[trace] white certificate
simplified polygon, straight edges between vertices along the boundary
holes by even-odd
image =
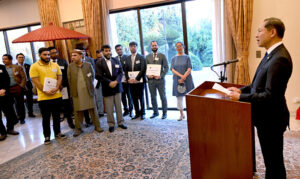
[[[222,86],[216,83],[215,83],[212,88],[213,89],[217,90],[224,93],[228,95],[230,94],[230,91]]]
[[[94,88],[96,88],[98,81],[97,79],[94,79],[93,84]]]
[[[121,82],[124,83],[126,82],[126,79],[125,74],[123,74]]]
[[[44,91],[49,91],[56,88],[57,84],[57,80],[55,79],[50,78],[46,77],[44,80],[43,92]]]
[[[140,71],[130,71],[132,72],[128,72],[128,75],[130,79],[136,79],[136,78]],[[143,81],[143,79],[142,76],[139,82],[142,83]]]
[[[61,90],[62,98],[63,99],[69,99],[67,87],[65,87]]]
[[[147,69],[146,74],[147,76],[151,75],[156,76],[160,76],[161,72],[161,65],[157,64],[147,64]]]

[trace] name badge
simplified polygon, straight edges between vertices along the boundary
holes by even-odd
[[[140,64],[140,61],[136,61],[136,64]]]
[[[57,69],[53,68],[55,69],[52,69],[52,72],[57,72]]]
[[[115,68],[119,68],[119,65],[115,65]]]
[[[1,71],[0,69],[0,73],[3,73],[2,69]]]
[[[59,66],[62,71],[64,68],[64,66]]]
[[[20,73],[16,72],[15,71],[15,75],[18,75]]]
[[[158,61],[160,59],[157,57],[156,56],[155,61]]]
[[[89,73],[88,72],[87,77],[90,77],[91,75],[91,73]]]

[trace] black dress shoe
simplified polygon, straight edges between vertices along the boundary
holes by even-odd
[[[162,117],[162,119],[166,119],[167,118],[167,114],[163,114]]]
[[[29,113],[28,116],[28,117],[32,117],[32,118],[36,117],[33,113]]]
[[[104,114],[98,114],[98,115],[100,118],[104,116]]]
[[[0,135],[0,141],[1,141],[5,140],[7,136],[5,135]]]
[[[156,117],[160,114],[156,113],[153,113],[152,117],[151,115],[150,118],[151,119]]]
[[[87,128],[93,125],[92,124],[91,122],[87,123],[85,125],[86,129]]]
[[[21,120],[20,123],[21,124],[25,124],[25,120]]]
[[[141,115],[141,120],[144,120],[145,119],[145,115],[143,115],[145,114]]]
[[[6,132],[9,134],[12,135],[19,135],[19,132],[12,130]]]
[[[124,124],[120,124],[122,125],[117,126],[123,129],[127,129],[127,126]]]
[[[114,132],[114,127],[109,127],[109,131],[110,133]]]
[[[140,115],[134,115],[136,116],[132,117],[132,120],[136,119],[140,117]]]
[[[129,113],[129,111],[127,109],[125,112],[124,110],[123,116],[127,116]]]

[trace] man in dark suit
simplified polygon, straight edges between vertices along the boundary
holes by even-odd
[[[122,83],[123,88],[122,97],[122,102],[124,111],[123,116],[125,116],[129,114],[130,117],[132,117],[132,112],[133,106],[132,97],[131,97],[129,84],[127,82],[125,78],[125,74],[123,74]],[[122,67],[123,67],[123,71],[125,71],[125,61],[127,56],[125,55],[123,55],[123,49],[122,45],[118,44],[115,47],[115,51],[116,51],[118,55],[115,57],[118,58],[121,63]]]
[[[13,103],[11,97],[10,95],[9,97],[10,79],[10,78],[5,66],[4,65],[0,65],[0,82],[1,80],[0,87],[0,141],[2,141],[6,139],[7,135],[7,133],[13,135],[18,135],[19,133],[15,131],[14,130],[14,124],[17,120],[17,117],[13,108]],[[2,120],[2,110],[4,114],[5,114],[7,123],[6,126],[7,126],[7,130],[5,127]]]
[[[160,98],[162,102],[162,108],[163,112],[162,119],[166,119],[167,117],[167,101],[165,89],[165,81],[164,77],[168,71],[168,62],[164,54],[157,52],[158,50],[158,45],[156,41],[152,41],[151,44],[151,48],[153,52],[146,56],[146,62],[147,66],[149,64],[160,65],[161,67],[160,66],[161,71],[159,76],[157,76],[148,74],[147,73],[149,90],[151,95],[151,99],[153,110],[153,115],[149,118],[154,118],[158,116],[159,115],[157,101],[157,95],[156,90],[159,92]]]
[[[97,61],[96,66],[96,79],[100,81],[102,85],[102,93],[104,97],[104,103],[106,110],[107,116],[107,120],[109,127],[109,131],[113,133],[115,125],[114,117],[113,113],[115,108],[116,112],[118,127],[119,127],[123,129],[127,129],[127,127],[124,123],[124,120],[122,115],[121,102],[121,92],[123,91],[122,86],[121,79],[122,81],[123,72],[121,64],[117,59],[111,57],[111,47],[108,45],[103,45],[101,50],[103,51],[104,59],[101,59]]]
[[[286,102],[285,95],[287,84],[292,72],[292,61],[289,53],[282,42],[285,30],[285,26],[281,20],[276,18],[269,18],[264,20],[263,24],[258,29],[256,39],[259,47],[263,47],[267,50],[266,54],[259,65],[253,79],[252,84],[239,89],[232,87],[228,89],[231,91],[230,97],[235,100],[250,102],[252,106],[252,121],[257,130],[258,135],[266,167],[266,179],[286,179],[286,173],[283,156],[283,135],[289,123],[289,113]]]
[[[26,104],[28,111],[28,116],[31,117],[35,117],[35,115],[33,113],[33,93],[32,91],[33,87],[29,74],[30,67],[31,65],[24,63],[25,57],[23,53],[20,53],[16,55],[17,63],[17,65],[21,66],[23,69],[25,73],[26,77],[26,86],[27,90],[25,90],[26,100]]]
[[[135,42],[130,42],[129,47],[130,47],[131,55],[130,55],[126,58],[125,67],[125,75],[126,79],[130,86],[130,92],[132,97],[135,110],[135,116],[131,119],[136,119],[140,117],[142,121],[143,120],[145,119],[145,114],[144,93],[144,88],[146,80],[145,76],[146,68],[146,63],[145,58],[144,56],[137,53],[137,43]],[[140,101],[140,106],[139,104]]]
[[[69,87],[67,75],[68,65],[67,61],[64,59],[60,59],[59,56],[57,49],[54,47],[49,47],[48,49],[50,53],[50,57],[52,61],[53,62],[58,64],[62,72],[62,83],[60,89],[62,93],[62,104],[64,116],[64,118],[67,118],[67,121],[70,128],[74,129],[75,127],[72,117],[73,110],[72,105],[72,103],[70,97],[70,89]]]

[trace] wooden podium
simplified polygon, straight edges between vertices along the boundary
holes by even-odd
[[[215,82],[211,82],[207,81],[196,88],[186,95],[187,112],[189,140],[190,153],[191,169],[192,178],[197,179],[252,179],[253,164],[252,161],[252,138],[251,115],[251,104],[248,103],[230,100],[224,93],[211,89]],[[233,86],[240,88],[241,86],[233,84],[219,83],[221,85],[226,88]]]

